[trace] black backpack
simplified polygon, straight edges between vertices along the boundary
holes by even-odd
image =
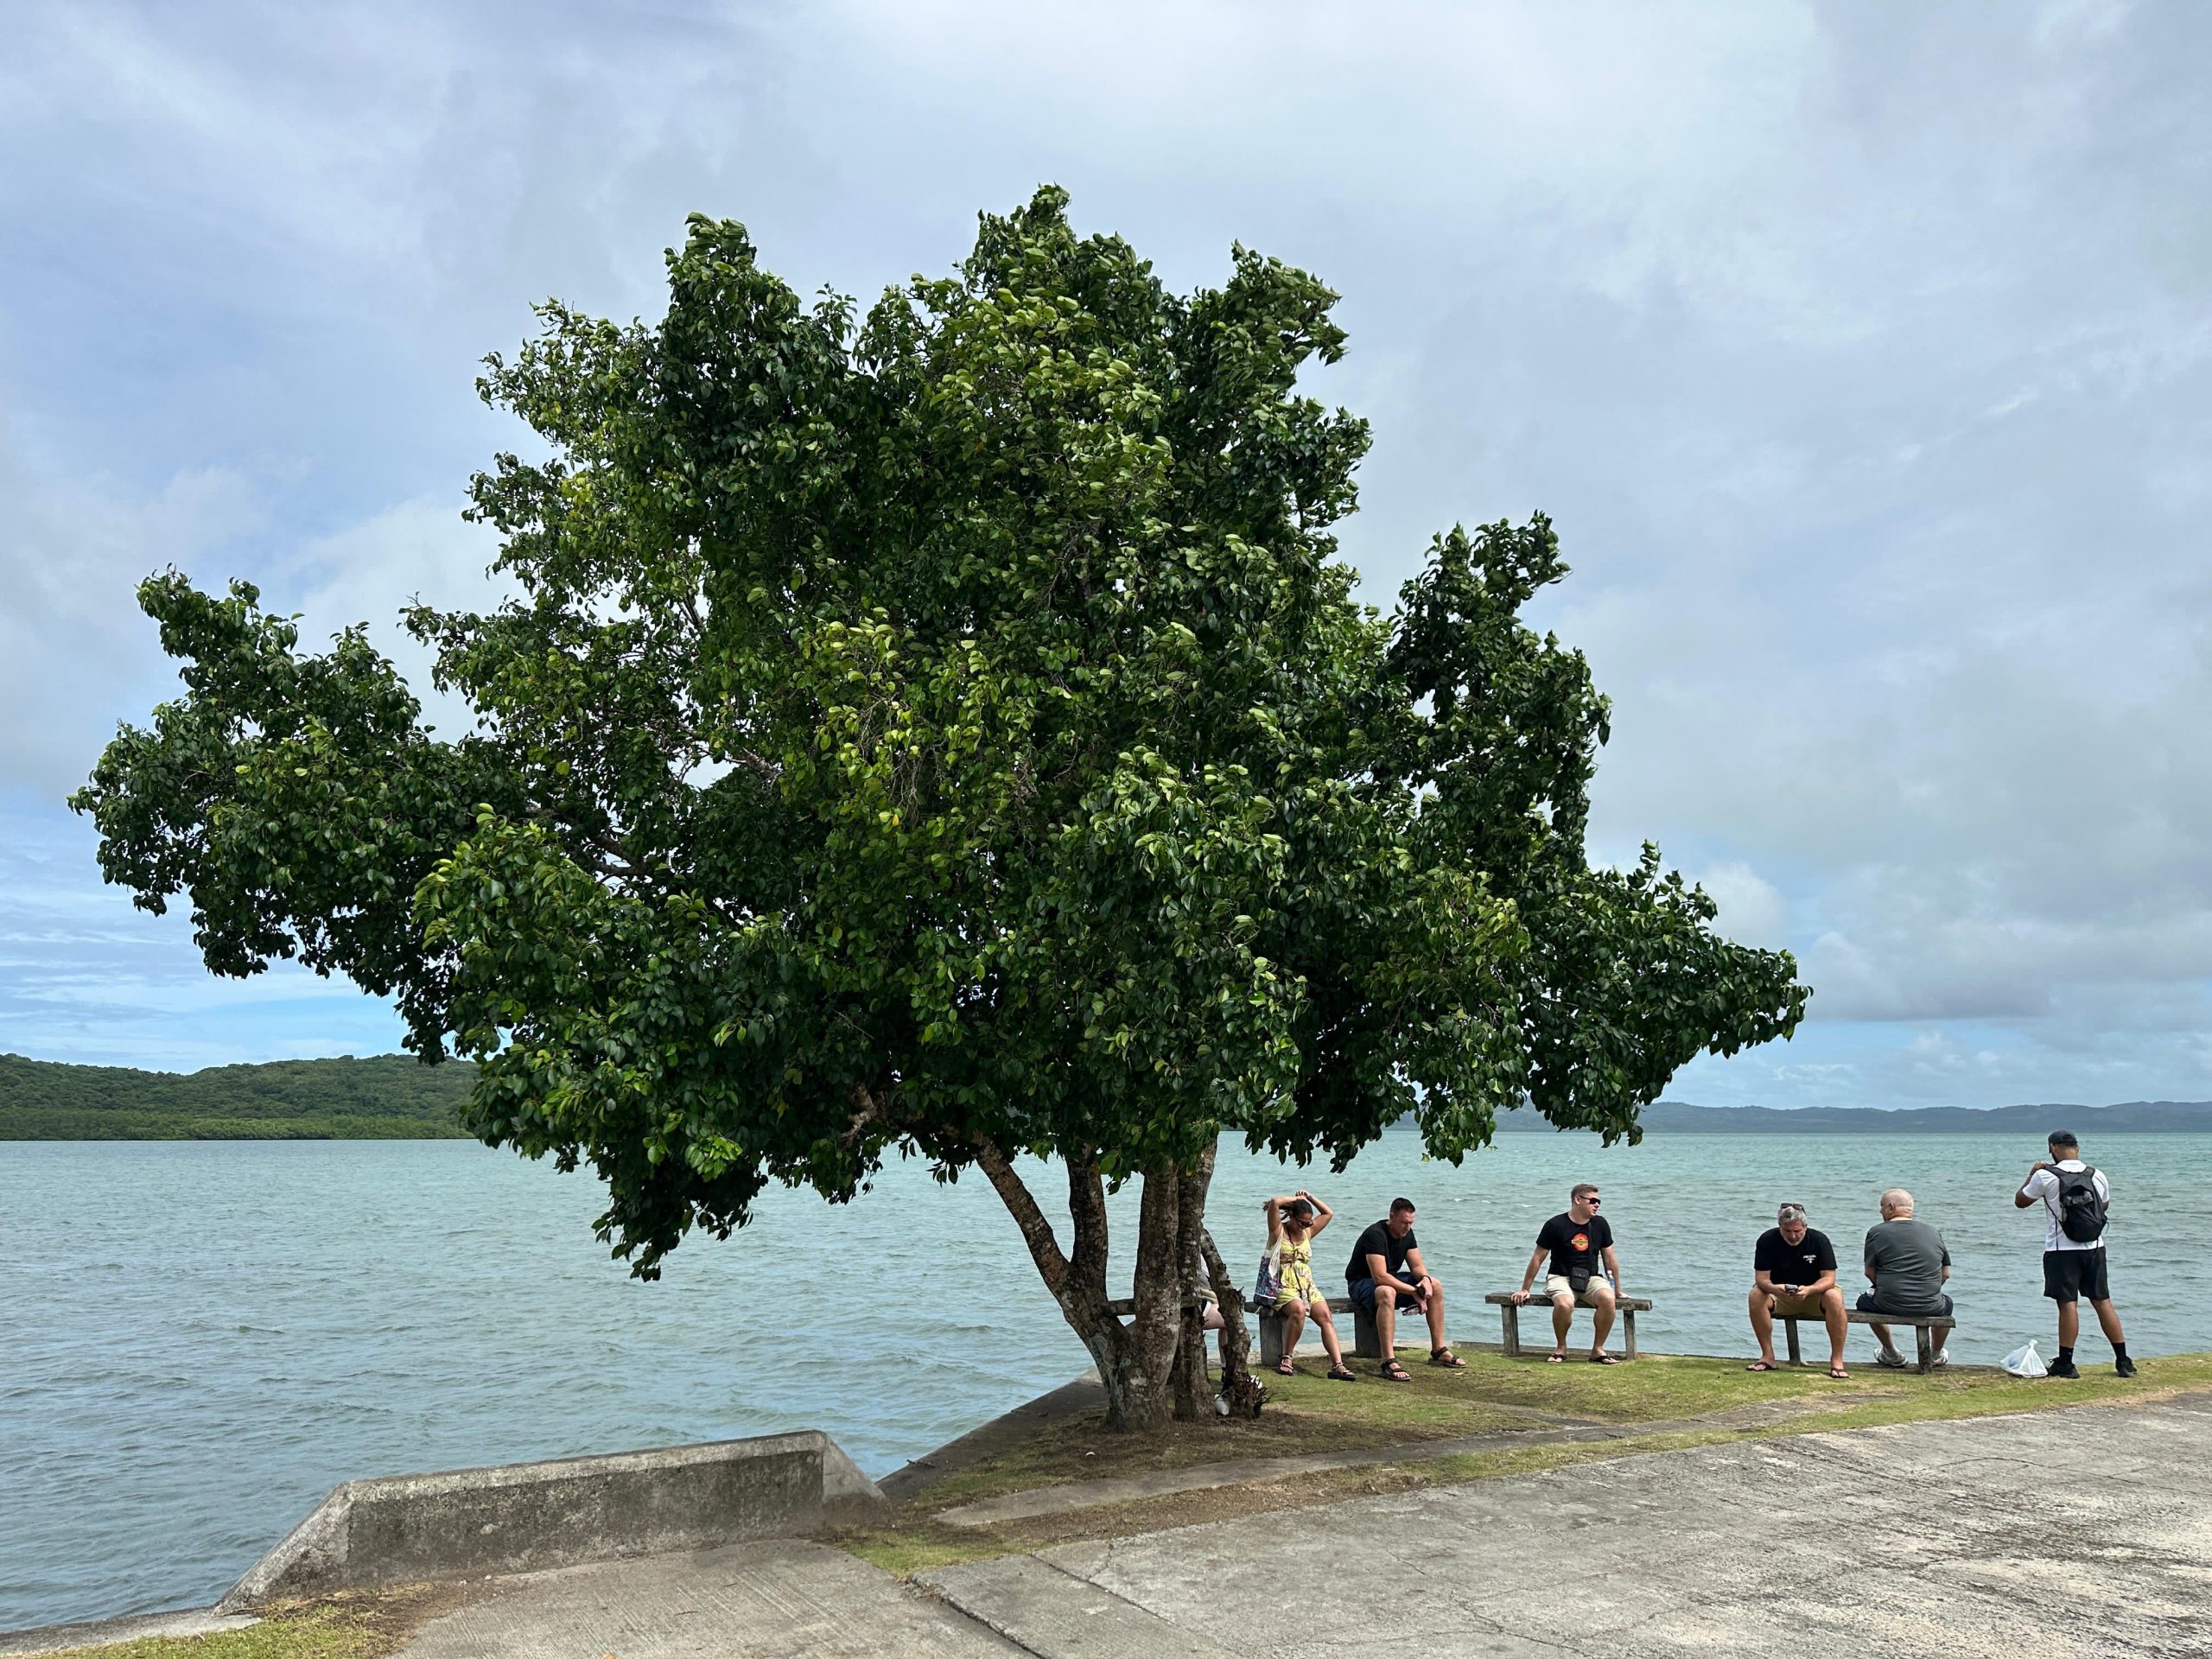
[[[2088,1244],[2099,1239],[2107,1224],[2107,1204],[2096,1187],[2094,1167],[2085,1165],[2078,1173],[2052,1169],[2056,1184],[2056,1196],[2060,1230],[2067,1238],[2077,1243]]]

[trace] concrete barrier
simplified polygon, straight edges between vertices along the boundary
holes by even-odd
[[[385,1585],[522,1572],[762,1538],[795,1536],[876,1513],[888,1500],[825,1433],[809,1431],[761,1438],[433,1474],[343,1483],[232,1587],[216,1611],[239,1613],[273,1601]]]

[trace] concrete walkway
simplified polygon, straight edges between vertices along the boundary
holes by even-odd
[[[844,1554],[808,1543],[760,1544],[501,1580],[419,1633],[405,1659],[724,1659],[1019,1655],[1061,1659],[1409,1654],[1446,1656],[1887,1655],[2030,1659],[2212,1654],[2212,1395],[2149,1406],[1858,1430],[1618,1459],[1554,1471],[1274,1514],[944,1568],[906,1586]]]

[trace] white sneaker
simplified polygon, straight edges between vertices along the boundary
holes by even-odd
[[[1947,1347],[1938,1350],[1933,1360],[1933,1368],[1940,1370],[1948,1367],[1950,1360]]]
[[[1894,1349],[1884,1348],[1877,1356],[1877,1365],[1890,1369],[1907,1369],[1909,1362]]]

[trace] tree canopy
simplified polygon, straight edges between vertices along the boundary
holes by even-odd
[[[1076,235],[1050,188],[1009,217],[987,217],[958,270],[892,290],[864,315],[835,295],[808,304],[766,270],[739,225],[696,217],[670,262],[666,315],[624,327],[548,303],[538,334],[479,383],[537,435],[543,460],[502,454],[472,489],[519,596],[489,613],[407,613],[479,726],[446,739],[359,629],[314,656],[244,582],[215,597],[170,572],[141,588],[188,689],[111,744],[75,803],[99,823],[104,870],[154,910],[185,894],[209,967],[235,975],[290,956],[396,997],[418,1052],[479,1063],[467,1124],[486,1141],[596,1168],[609,1187],[603,1233],[645,1275],[694,1228],[727,1236],[771,1182],[849,1199],[897,1149],[990,1176],[1128,1421],[1155,1415],[1203,1238],[1204,1185],[1218,1134],[1341,1160],[1410,1111],[1432,1153],[1454,1160],[1488,1141],[1499,1108],[1526,1101],[1553,1122],[1634,1138],[1638,1111],[1688,1058],[1788,1034],[1806,999],[1790,957],[1721,940],[1709,900],[1647,854],[1635,870],[1592,868],[1584,845],[1589,780],[1609,715],[1583,659],[1520,616],[1567,569],[1545,518],[1441,535],[1390,616],[1360,605],[1331,531],[1352,508],[1366,425],[1303,394],[1300,372],[1343,354],[1332,293],[1312,276],[1238,247],[1222,287],[1173,295],[1124,241]],[[1104,1185],[1144,1177],[1134,1317],[1107,1312]],[[1022,1153],[1065,1165],[1075,1229],[1060,1241],[1013,1169]]]

